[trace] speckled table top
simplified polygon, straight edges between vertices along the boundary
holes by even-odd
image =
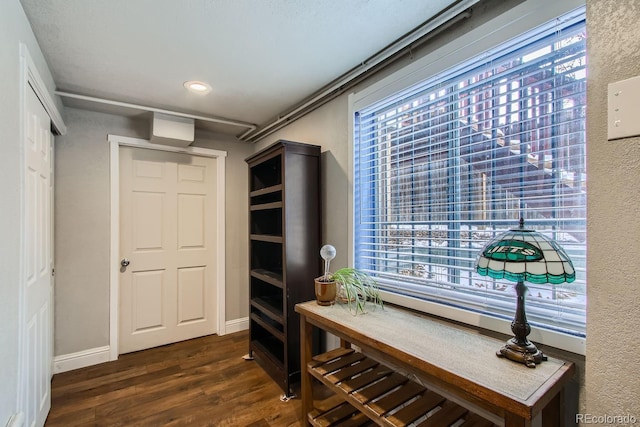
[[[399,308],[387,305],[384,309],[372,310],[363,315],[354,316],[344,305],[338,304],[326,307],[320,306],[314,301],[299,304],[297,310],[308,317],[319,316],[325,320],[362,336],[373,337],[379,343],[393,348],[403,353],[407,360],[414,358],[422,361],[483,387],[521,402],[529,401],[551,379],[556,377],[565,364],[562,360],[552,358],[532,368],[496,356],[496,352],[504,342],[467,329]]]

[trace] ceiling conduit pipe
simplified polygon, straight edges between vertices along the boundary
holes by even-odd
[[[252,142],[257,142],[262,139],[335,98],[362,81],[377,71],[391,64],[404,55],[458,22],[471,16],[471,12],[469,8],[482,0],[462,0],[435,17],[389,45],[357,66],[328,84],[313,94],[294,108],[282,114],[274,121],[262,126],[258,129],[251,129],[239,136],[240,140]]]
[[[100,98],[60,91],[55,91],[55,94],[63,97],[87,101],[108,105],[130,108],[135,110],[158,113],[197,120],[229,125],[246,128],[250,131],[257,129],[255,124],[223,118],[196,115],[141,105],[128,103]]]

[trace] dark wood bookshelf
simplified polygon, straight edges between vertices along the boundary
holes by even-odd
[[[321,215],[319,179],[320,169],[320,146],[281,140],[246,159],[249,169],[250,312],[250,354],[280,386],[288,398],[292,395],[292,385],[300,380],[300,340],[299,317],[293,308],[297,303],[314,299],[314,278],[320,276]]]

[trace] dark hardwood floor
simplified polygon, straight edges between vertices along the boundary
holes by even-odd
[[[120,356],[119,360],[55,375],[52,381],[52,407],[45,427],[96,426],[244,426],[263,427],[300,426],[300,398],[284,402],[280,401],[281,389],[254,361],[245,361],[241,357],[248,352],[248,335],[246,331],[222,336],[209,336],[152,349]]]

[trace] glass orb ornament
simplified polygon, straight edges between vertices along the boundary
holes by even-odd
[[[325,261],[324,268],[324,279],[328,281],[329,269],[330,261],[335,258],[336,254],[336,250],[334,246],[330,245],[324,245],[320,251],[321,258]]]

